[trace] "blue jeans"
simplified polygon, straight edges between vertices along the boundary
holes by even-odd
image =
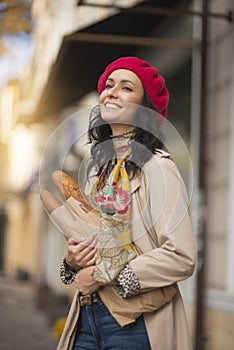
[[[73,350],[151,350],[147,333],[144,322],[143,316],[141,316],[133,323],[123,327],[119,326],[119,325],[102,302],[97,296],[98,302],[90,306],[82,306],[80,312],[75,340],[73,346]]]

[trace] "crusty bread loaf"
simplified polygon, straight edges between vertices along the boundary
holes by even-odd
[[[74,179],[64,172],[59,170],[58,170],[52,173],[52,180],[63,199],[66,200],[72,197],[78,201],[82,206],[85,211],[89,211],[93,209],[87,202],[85,198],[85,197],[80,189],[78,184]]]
[[[50,192],[46,190],[43,190],[40,194],[41,199],[43,204],[45,207],[49,212],[50,213],[54,211],[56,209],[62,205],[62,203]]]

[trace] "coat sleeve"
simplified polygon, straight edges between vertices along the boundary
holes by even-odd
[[[137,257],[130,262],[130,266],[138,278],[141,286],[141,290],[144,291],[161,287],[167,286],[187,278],[193,273],[195,262],[195,248],[193,231],[188,208],[188,201],[186,189],[183,181],[175,164],[171,159],[167,158],[154,157],[155,161],[149,162],[151,164],[146,165],[146,170],[148,186],[147,195],[147,200],[142,193],[141,197],[141,201],[149,200],[148,202],[152,219],[153,229],[157,237],[158,247]]]

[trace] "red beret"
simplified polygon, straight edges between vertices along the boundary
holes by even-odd
[[[147,94],[154,106],[156,111],[165,119],[167,115],[167,107],[169,99],[169,94],[167,89],[165,85],[165,81],[163,77],[158,74],[158,70],[147,62],[136,57],[123,57],[114,61],[107,66],[105,70],[100,77],[98,81],[98,92],[100,95],[105,88],[106,81],[109,76],[114,70],[121,69],[126,69],[131,71],[135,73],[140,79]]]

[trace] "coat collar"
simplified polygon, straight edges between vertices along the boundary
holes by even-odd
[[[155,160],[155,157],[159,159],[160,158],[170,158],[171,160],[171,154],[163,150],[159,149],[158,149],[156,153],[153,155],[152,156],[147,163],[147,165],[146,167],[146,164],[143,166],[142,171],[140,175],[135,177],[131,180],[131,193],[135,192],[141,185],[142,183],[142,177],[144,176],[144,172],[148,170],[146,170],[147,166],[148,166],[153,164],[154,165],[156,164],[152,161]]]

